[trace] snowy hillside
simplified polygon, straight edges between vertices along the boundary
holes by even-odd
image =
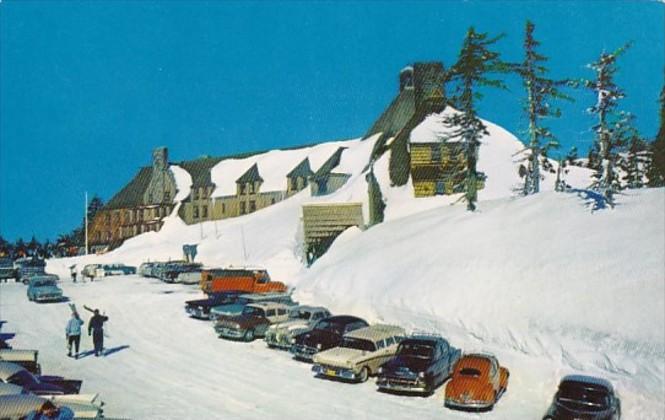
[[[478,168],[488,176],[486,187],[479,192],[478,212],[468,213],[457,195],[414,199],[412,186],[390,187],[387,152],[373,167],[386,202],[386,222],[364,231],[351,228],[335,241],[329,252],[307,269],[301,261],[301,205],[312,202],[361,202],[367,212],[367,185],[363,171],[377,138],[322,144],[315,149],[289,154],[288,165],[277,164],[285,156],[271,152],[223,167],[221,161],[213,174],[218,186],[234,180],[259,159],[280,174],[309,155],[316,170],[316,157],[331,153],[341,145],[348,147],[336,172],[351,173],[351,178],[339,191],[324,197],[311,197],[308,189],[272,206],[246,216],[189,226],[172,214],[160,232],[141,234],[109,254],[49,261],[48,270],[67,277],[69,265],[93,262],[122,262],[136,265],[144,261],[181,258],[183,243],[199,243],[198,259],[209,266],[250,264],[266,266],[273,278],[294,286],[301,302],[326,305],[339,314],[344,312],[414,328],[438,330],[459,348],[493,352],[512,371],[508,391],[493,412],[482,416],[489,419],[534,419],[543,414],[562,375],[580,371],[609,378],[618,388],[627,419],[660,419],[665,408],[665,189],[631,191],[619,197],[616,209],[595,211],[583,193],[553,193],[554,174],[546,172],[541,194],[522,199],[515,196],[522,146],[512,134],[488,122],[490,135],[482,140]],[[269,417],[311,418],[321,414],[320,403],[331,404],[330,417],[387,418],[393,416],[429,418],[469,418],[468,414],[451,413],[442,408],[442,389],[426,400],[376,394],[369,383],[358,387],[312,380],[302,366],[291,367],[285,355],[268,352],[258,343],[251,345],[220,343],[206,324],[207,330],[185,317],[181,304],[196,289],[164,285],[131,277],[112,285],[113,280],[71,288],[72,296],[92,300],[94,288],[138,301],[145,299],[152,313],[148,319],[177,335],[189,336],[192,352],[186,357],[170,350],[164,364],[201,360],[202,355],[213,358],[217,346],[224,347],[224,359],[231,364],[209,370],[207,363],[191,363],[201,380],[187,383],[187,399],[205,399],[196,415],[225,415],[242,418],[241,410],[255,409]],[[150,376],[150,370],[137,351],[169,343],[152,332],[146,340],[132,332],[132,318],[118,320],[113,335],[136,344],[116,356]],[[160,378],[156,385],[144,377],[122,385],[144,396],[157,394],[161,404],[168,381],[179,381],[185,372],[167,365],[158,370]],[[247,397],[248,389],[257,387],[265,399],[282,386],[307,400],[281,402],[282,391],[260,402]],[[576,188],[588,186],[590,172],[574,166],[565,180]],[[127,398],[126,414],[145,418],[145,401],[134,396]],[[439,116],[431,116],[412,133],[421,135],[442,130]],[[209,387],[226,383],[222,408],[206,402],[216,397]],[[98,295],[101,304],[125,308],[128,304],[113,302],[113,296]],[[188,190],[187,175],[177,172],[178,191]],[[170,418],[168,409],[157,405],[161,418]],[[112,378],[96,382],[101,386],[118,384]],[[242,370],[249,365],[254,373],[245,377]],[[111,399],[120,403],[123,397],[115,391]],[[367,404],[377,404],[377,411],[366,411]],[[114,375],[110,367],[97,373]]]

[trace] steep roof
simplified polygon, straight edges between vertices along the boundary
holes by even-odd
[[[413,88],[404,88],[391,103],[388,107],[374,123],[365,136],[365,138],[369,137],[380,132],[389,137],[393,136],[401,130],[411,118],[415,112],[415,93]]]
[[[330,174],[334,168],[338,166],[341,160],[342,152],[347,148],[343,147],[339,147],[321,167],[317,171],[313,176],[314,179],[324,177]]]
[[[176,164],[186,170],[190,175],[192,179],[192,187],[194,188],[211,185],[212,183],[210,176],[210,169],[224,158],[219,157],[205,157],[189,161],[183,161]]]
[[[311,169],[309,159],[305,158],[292,170],[287,174],[287,178],[292,178],[300,176],[301,177],[307,178],[314,174]]]
[[[152,167],[142,167],[130,182],[111,198],[108,203],[103,208],[107,210],[126,208],[136,207],[143,204],[143,196],[150,182],[152,170]]]
[[[250,167],[243,175],[236,180],[236,183],[240,183],[263,182],[263,178],[260,176],[257,164],[256,163]]]

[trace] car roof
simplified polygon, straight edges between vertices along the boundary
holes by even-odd
[[[36,410],[40,409],[47,400],[44,398],[39,397],[35,395],[23,394],[25,395],[8,395],[0,396],[0,418],[21,418]]]
[[[328,312],[327,308],[320,306],[300,305],[291,308],[292,311],[308,311],[313,312],[317,311],[322,312]]]
[[[16,385],[7,383],[0,383],[0,396],[11,395],[18,395],[27,393],[25,392],[21,386]]]
[[[269,301],[270,302],[254,302],[247,305],[248,306],[254,307],[258,307],[263,309],[282,308],[287,309],[290,307],[282,303],[273,302]]]
[[[17,373],[26,369],[19,365],[11,362],[0,361],[0,377],[5,379]]]
[[[613,387],[611,383],[607,380],[602,378],[593,377],[584,375],[575,374],[565,376],[561,381],[560,386],[566,384],[581,384],[593,387],[594,388],[604,388],[609,391],[613,391]]]
[[[344,335],[345,337],[375,341],[380,340],[394,336],[405,336],[405,331],[402,327],[391,325],[375,324],[368,327],[361,328],[350,332]]]

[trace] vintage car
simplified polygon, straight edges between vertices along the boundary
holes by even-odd
[[[166,264],[160,274],[160,280],[161,280],[167,283],[172,283],[176,282],[178,275],[182,273],[187,273],[196,272],[198,275],[198,283],[200,283],[201,276],[202,264],[200,263],[178,262]]]
[[[46,264],[44,260],[37,258],[23,258],[15,261],[16,271],[16,280],[28,285],[29,278],[33,276],[45,274],[45,268]]]
[[[621,419],[621,403],[610,382],[601,378],[579,375],[569,375],[562,379],[551,404],[543,420],[566,420],[570,419],[617,420]]]
[[[41,373],[41,367],[38,361],[38,351],[36,350],[0,349],[0,361],[15,363],[23,367],[32,373],[38,375]]]
[[[96,269],[95,277],[104,277],[118,275],[123,275],[136,274],[136,268],[131,266],[127,266],[123,264],[114,263],[116,264],[104,264]]]
[[[12,259],[7,257],[0,257],[0,280],[17,279],[17,275],[16,271],[14,267],[14,263]]]
[[[237,315],[241,313],[245,306],[252,303],[263,302],[273,302],[282,303],[288,306],[294,306],[298,304],[292,300],[291,294],[287,293],[244,293],[234,302],[211,307],[209,318],[214,321],[223,316],[229,317]]]
[[[103,419],[103,402],[99,401],[98,395],[86,395],[46,396],[40,396],[29,394],[3,394],[2,388],[0,388],[0,419],[20,420],[25,419],[43,419],[47,415],[54,419]]]
[[[303,305],[292,308],[290,311],[288,320],[284,322],[272,325],[268,329],[265,335],[264,339],[268,347],[275,348],[289,349],[292,344],[292,340],[295,336],[312,330],[315,324],[320,320],[331,316],[330,312],[324,307],[316,307]]]
[[[153,262],[145,262],[141,264],[140,264],[137,271],[139,276],[146,277],[151,277],[152,275],[152,269],[155,263]]]
[[[245,341],[252,341],[257,337],[263,337],[269,326],[275,323],[282,322],[288,319],[288,314],[289,306],[281,303],[271,302],[259,302],[246,305],[241,314],[229,317],[220,317],[215,324],[215,330],[220,338],[242,339]]]
[[[447,384],[445,390],[445,406],[452,409],[473,410],[491,410],[507,388],[509,375],[509,371],[505,368],[500,366],[495,356],[488,354],[466,354],[456,363],[451,380]]]
[[[201,268],[197,271],[193,270],[192,271],[182,272],[178,273],[174,280],[175,283],[190,285],[199,285],[201,278]]]
[[[102,267],[102,264],[86,264],[81,271],[81,275],[82,277],[86,277],[90,279],[94,279],[97,275],[97,270]]]
[[[17,385],[34,394],[45,395],[78,394],[82,383],[80,380],[71,380],[56,376],[35,375],[23,367],[17,364],[9,362],[0,362],[0,383],[7,383]]]
[[[377,382],[378,389],[383,391],[410,392],[428,394],[432,393],[436,387],[444,383],[452,373],[455,364],[461,356],[461,351],[449,345],[448,341],[438,335],[415,334],[399,343],[395,357],[390,360],[379,368]]]
[[[345,334],[339,346],[317,353],[313,358],[314,365],[311,370],[318,377],[324,377],[341,379],[359,382],[365,382],[372,375],[377,374],[380,366],[392,358],[396,353],[399,343],[406,337],[406,332],[402,327],[389,325],[377,324],[358,329]]]
[[[247,293],[283,293],[288,291],[287,287],[284,283],[276,281],[272,281],[267,271],[263,268],[237,267],[228,267],[226,268],[213,268],[203,270],[201,274],[201,288],[203,292],[209,294],[214,293],[218,293],[231,290],[241,290]]]
[[[224,305],[229,305],[237,302],[240,297],[245,292],[227,292],[218,294],[211,295],[207,298],[191,300],[185,302],[185,310],[191,317],[201,319],[210,320],[211,316],[210,312],[213,307]]]
[[[39,276],[31,277],[28,285],[27,294],[28,300],[38,302],[47,302],[60,301],[64,299],[63,292],[57,285],[58,277],[54,275],[41,275]]]
[[[311,361],[316,353],[338,346],[342,341],[343,335],[352,331],[369,326],[367,322],[360,318],[348,315],[339,315],[323,319],[316,324],[311,331],[294,336],[290,350],[296,360]]]
[[[151,273],[151,277],[157,278],[163,281],[166,279],[166,273],[171,270],[176,266],[180,264],[184,264],[187,262],[183,260],[172,260],[174,261],[159,262],[155,262],[152,267]]]

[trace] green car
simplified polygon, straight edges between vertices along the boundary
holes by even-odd
[[[29,300],[37,302],[47,302],[60,301],[64,299],[63,292],[57,285],[58,277],[54,275],[41,275],[37,276],[31,277],[28,287],[27,294]]]

